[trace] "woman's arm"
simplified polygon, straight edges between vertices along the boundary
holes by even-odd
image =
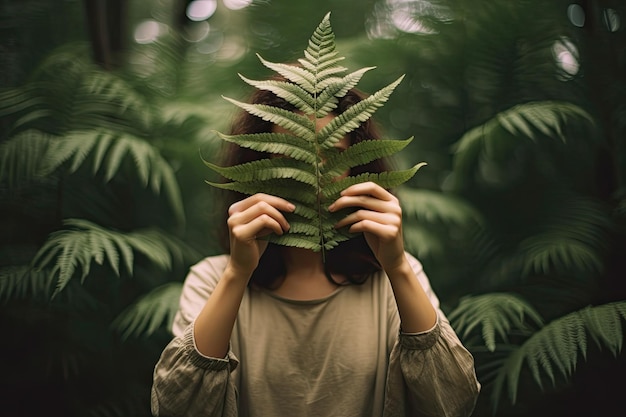
[[[438,306],[438,302],[419,263],[405,252],[402,233],[402,212],[397,198],[376,184],[369,182],[352,186],[343,191],[340,198],[328,209],[332,211],[347,207],[357,207],[356,211],[341,220],[335,227],[349,226],[350,232],[363,232],[370,247],[390,280],[400,319],[400,336],[390,355],[385,408],[385,416],[446,416],[463,417],[471,415],[480,389],[475,373],[473,358],[461,343]]]
[[[359,208],[336,224],[337,228],[349,226],[349,231],[353,233],[363,232],[368,243],[374,254],[389,278],[393,290],[401,320],[402,331],[409,333],[417,333],[431,329],[436,323],[436,312],[427,295],[419,283],[414,272],[405,255],[402,228],[402,211],[398,199],[392,194],[373,182],[366,182],[349,187],[341,193],[341,197],[329,207],[330,212],[349,207]]]
[[[293,211],[294,206],[282,199],[262,194],[258,194],[231,205],[228,222],[231,252],[220,272],[214,271],[219,277],[214,287],[208,291],[202,280],[198,280],[193,270],[186,280],[183,295],[190,294],[193,299],[193,312],[185,311],[176,315],[180,322],[175,323],[177,335],[164,350],[154,372],[152,391],[152,411],[155,416],[237,416],[235,387],[230,372],[236,368],[238,361],[229,351],[230,338],[247,284],[263,252],[267,246],[267,242],[258,238],[271,233],[281,234],[290,227],[280,211]],[[198,302],[198,298],[207,297],[201,308]]]
[[[228,264],[222,277],[195,321],[194,334],[197,350],[205,356],[223,358],[227,353],[231,335],[245,289],[268,243],[264,240],[258,238],[273,233],[281,236],[290,226],[280,211],[292,211],[296,208],[284,199],[264,194],[256,194],[232,205],[229,209],[229,217],[228,222],[231,252]]]

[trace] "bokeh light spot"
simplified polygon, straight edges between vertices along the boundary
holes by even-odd
[[[585,23],[585,18],[586,18],[584,9],[578,4],[573,3],[568,6],[567,13],[568,18],[573,25],[577,27],[583,27]]]
[[[565,37],[553,44],[553,54],[557,65],[560,70],[559,77],[563,80],[567,80],[571,79],[578,74],[580,67],[578,56],[578,49],[575,44]]]
[[[223,0],[224,5],[229,9],[234,10],[239,10],[244,8],[248,6],[252,3],[252,0]]]
[[[144,20],[137,25],[134,32],[134,38],[137,43],[142,44],[146,44],[151,43],[157,40],[159,36],[164,34],[169,30],[165,24],[152,20]]]
[[[195,0],[188,4],[186,13],[188,18],[193,21],[200,21],[205,20],[211,17],[215,12],[217,8],[217,0]]]
[[[603,11],[603,19],[606,26],[609,32],[617,32],[619,29],[621,24],[620,17],[616,10],[608,8]]]
[[[201,21],[199,22],[194,22],[185,26],[184,30],[182,34],[185,40],[192,42],[198,42],[204,39],[209,35],[210,31],[210,24],[206,21]]]

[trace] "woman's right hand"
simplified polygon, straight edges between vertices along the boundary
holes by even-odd
[[[273,233],[280,235],[288,231],[290,226],[281,212],[292,212],[296,209],[293,204],[281,198],[265,194],[259,193],[239,201],[231,205],[228,211],[229,217],[227,221],[230,239],[230,257],[229,266],[237,275],[241,274],[249,278],[257,267],[261,256],[267,247],[268,241],[261,238]]]

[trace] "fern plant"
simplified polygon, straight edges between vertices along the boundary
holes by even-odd
[[[284,77],[286,81],[267,80],[258,82],[239,75],[248,84],[259,89],[270,91],[298,108],[293,112],[267,105],[245,103],[230,98],[226,99],[243,110],[283,128],[291,133],[265,133],[232,135],[218,134],[223,140],[258,151],[282,155],[286,158],[268,158],[224,168],[204,160],[207,166],[230,181],[224,184],[207,181],[210,185],[246,194],[265,193],[282,197],[296,204],[296,211],[288,216],[291,227],[288,233],[281,236],[272,235],[269,240],[280,245],[300,247],[322,252],[330,250],[351,237],[347,230],[338,230],[333,226],[346,212],[329,213],[328,207],[347,186],[370,180],[386,188],[393,188],[409,180],[424,163],[418,164],[409,169],[379,173],[368,173],[336,179],[343,173],[353,167],[396,154],[413,140],[368,140],[355,144],[340,153],[334,146],[340,139],[366,121],[386,102],[396,87],[402,80],[403,76],[335,117],[321,129],[316,128],[316,121],[329,115],[336,109],[339,99],[347,94],[372,67],[366,67],[342,76],[347,69],[339,64],[345,58],[338,55],[328,12],[316,28],[298,65],[292,65],[270,62],[257,55],[263,65]]]

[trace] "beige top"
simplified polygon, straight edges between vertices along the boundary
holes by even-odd
[[[310,301],[295,301],[279,297],[268,291],[248,288],[244,295],[231,338],[231,350],[225,359],[205,357],[197,351],[193,338],[193,323],[219,279],[229,258],[225,255],[207,258],[192,267],[184,286],[179,310],[173,325],[174,338],[164,351],[155,369],[152,396],[152,412],[158,416],[227,416],[231,417],[312,416],[370,417],[389,416],[470,416],[480,388],[475,375],[473,358],[462,345],[439,308],[439,303],[419,262],[407,254],[417,276],[439,314],[437,324],[429,331],[418,334],[404,334],[399,331],[399,316],[391,287],[384,273],[377,274],[363,284],[340,287],[327,297]]]

